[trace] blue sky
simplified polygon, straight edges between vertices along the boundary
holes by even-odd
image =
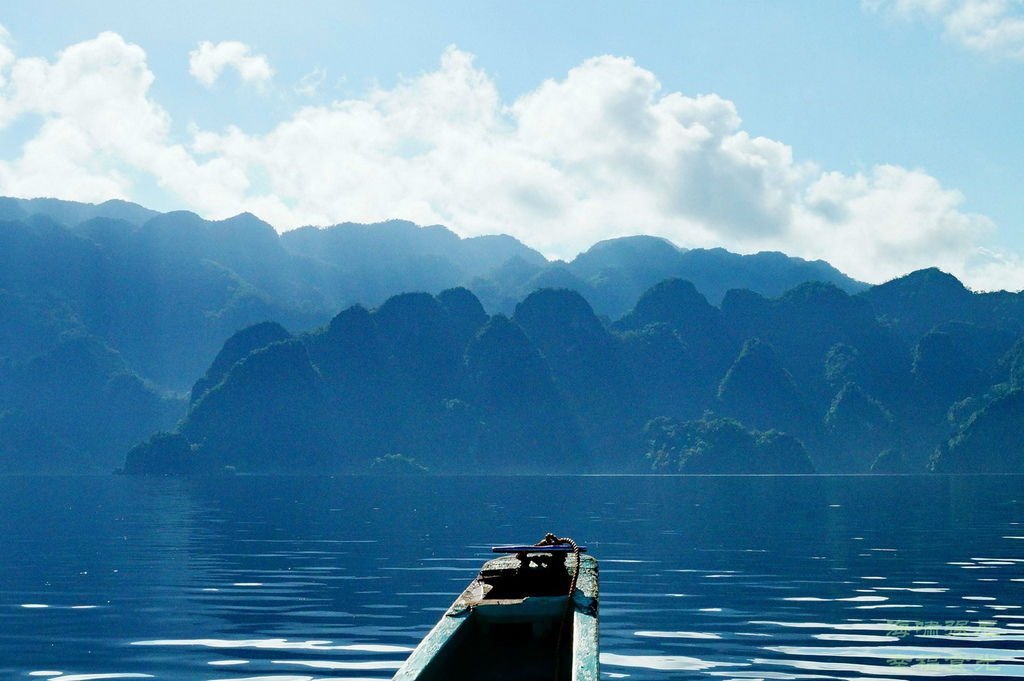
[[[927,265],[940,265],[978,288],[1024,288],[1024,134],[1024,8],[1018,0],[883,0],[856,2],[503,3],[53,3],[20,3],[0,10],[7,54],[0,61],[0,193],[99,201],[114,195],[160,209],[187,208],[213,218],[249,210],[279,227],[398,217],[447,224],[464,235],[508,232],[551,256],[570,257],[599,239],[634,233],[659,234],[684,247],[721,245],[742,252],[771,249],[830,261],[856,277],[875,282]]]

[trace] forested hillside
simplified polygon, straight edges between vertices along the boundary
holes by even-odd
[[[921,310],[878,316],[872,298],[897,299],[909,292],[941,306],[949,277],[924,270],[853,297],[831,284],[807,282],[773,299],[743,289],[728,292],[720,308],[710,304],[690,282],[670,278],[645,291],[629,314],[607,325],[578,291],[544,288],[526,296],[509,315],[488,316],[479,300],[466,289],[396,295],[375,310],[356,305],[339,313],[328,325],[293,336],[277,325],[257,325],[234,336],[193,391],[189,413],[174,434],[158,436],[128,453],[126,471],[207,474],[229,471],[389,472],[571,472],[822,473],[1024,472],[1024,401],[1020,397],[1024,362],[1023,319],[1010,315],[994,316],[989,305],[1005,305],[1004,295],[974,294],[961,319],[945,319],[921,335],[916,328]]]
[[[620,316],[643,290],[666,276],[687,276],[714,297],[733,285],[751,287],[769,294],[799,281],[824,278],[854,291],[864,287],[821,262],[811,263],[777,254],[736,255],[721,251],[681,250],[661,239],[637,237],[601,243],[570,263],[551,261],[507,235],[461,238],[442,226],[420,227],[400,220],[373,225],[343,224],[325,228],[308,227],[279,235],[271,226],[248,214],[211,222],[187,212],[160,213],[121,200],[95,205],[49,199],[0,198],[0,419],[0,471],[108,471],[122,462],[124,448],[154,430],[172,428],[186,412],[188,389],[209,366],[226,340],[240,329],[269,319],[300,332],[326,323],[340,310],[359,303],[373,309],[403,291],[425,291],[433,294],[461,285],[473,290],[488,312],[512,314],[515,305],[536,288],[558,284],[579,290],[605,320]]]

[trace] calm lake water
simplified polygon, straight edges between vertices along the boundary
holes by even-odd
[[[244,477],[194,481],[112,477],[0,479],[0,678],[75,681],[122,678],[306,681],[313,679],[388,679],[487,558],[490,544],[534,542],[550,531],[575,537],[600,560],[602,676],[609,679],[915,679],[931,676],[1001,678],[1024,676],[1024,477],[429,477],[420,479]]]

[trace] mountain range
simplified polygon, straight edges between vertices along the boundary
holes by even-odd
[[[131,453],[124,468],[136,472],[471,470],[498,472],[609,471],[753,472],[970,471],[1020,471],[1019,462],[991,462],[983,444],[1018,436],[1012,418],[1024,371],[1019,339],[1024,329],[1024,302],[1018,293],[972,293],[950,275],[929,269],[871,288],[827,265],[773,253],[738,255],[719,249],[681,249],[661,238],[638,236],[600,242],[570,262],[552,261],[509,236],[462,238],[442,226],[419,227],[404,221],[303,228],[281,234],[249,213],[214,222],[186,212],[159,213],[119,200],[96,205],[53,200],[4,198],[0,204],[0,323],[0,471],[107,471],[124,461],[124,451],[159,430]]]

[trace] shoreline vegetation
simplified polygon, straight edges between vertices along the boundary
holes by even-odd
[[[549,260],[508,236],[461,239],[446,229],[401,222],[302,229],[280,235],[250,214],[212,223],[186,212],[160,214],[123,201],[99,204],[0,198],[0,249],[9,253],[0,275],[0,472],[104,472],[120,466],[130,474],[367,473],[373,475],[643,473],[1024,473],[1024,298],[1020,293],[972,293],[951,275],[928,268],[877,286],[862,285],[825,264],[768,252],[744,257],[719,250],[682,250],[662,239],[638,236],[601,242],[569,263]]]

